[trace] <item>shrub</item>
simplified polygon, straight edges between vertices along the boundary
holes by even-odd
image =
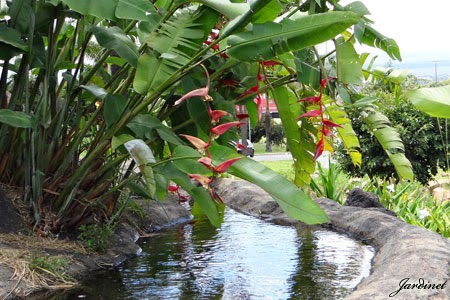
[[[439,132],[445,132],[443,124],[439,124],[436,118],[431,117],[415,108],[409,101],[402,100],[395,104],[387,102],[381,108],[384,114],[390,119],[392,126],[396,128],[402,138],[405,148],[405,156],[410,160],[416,179],[423,184],[427,184],[432,177],[437,173],[439,167],[446,169],[445,163],[446,159],[444,150],[445,144]],[[352,120],[353,128],[359,137],[363,162],[360,168],[355,167],[348,156],[344,151],[342,147],[338,147],[337,152],[339,166],[343,171],[351,176],[358,177],[362,177],[366,174],[371,178],[377,176],[383,178],[398,178],[393,165],[381,147],[362,120],[357,111],[353,109],[348,109],[347,111]]]

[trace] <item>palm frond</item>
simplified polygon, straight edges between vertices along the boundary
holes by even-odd
[[[143,94],[151,93],[168,80],[181,68],[187,64],[191,59],[191,54],[197,51],[201,46],[205,32],[201,29],[196,21],[198,17],[192,9],[181,9],[164,23],[162,24],[160,28],[149,35],[146,42],[149,47],[148,52],[144,54],[139,58],[134,83],[134,87],[137,92]]]
[[[359,167],[361,164],[362,158],[361,154],[359,150],[360,146],[358,138],[352,126],[351,121],[343,107],[339,106],[335,103],[331,105],[326,107],[326,111],[330,118],[333,122],[343,127],[337,128],[338,134],[342,141],[343,145],[347,152],[349,154],[353,164],[354,165]]]
[[[411,163],[404,154],[404,146],[400,136],[396,129],[390,126],[391,125],[389,119],[383,114],[377,110],[376,110],[374,106],[367,106],[365,113],[368,114],[364,117],[364,121],[378,141],[392,162],[399,177],[404,179],[413,180],[414,176]]]

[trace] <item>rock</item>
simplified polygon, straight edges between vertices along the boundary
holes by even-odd
[[[0,188],[0,233],[17,233],[23,230],[25,227],[20,216],[15,208],[11,202],[6,196],[3,190]]]
[[[349,196],[346,201],[344,205],[346,206],[350,206],[364,208],[376,208],[382,212],[395,216],[397,215],[393,212],[388,210],[381,204],[377,195],[373,193],[368,192],[364,192],[364,191],[358,188],[354,188],[354,189],[350,191]]]

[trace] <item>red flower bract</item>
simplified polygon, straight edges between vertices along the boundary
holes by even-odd
[[[215,127],[211,128],[211,132],[216,135],[219,136],[221,135],[233,127],[238,127],[244,124],[245,124],[245,122],[233,121],[234,122],[230,122],[219,125]]]
[[[238,160],[244,158],[242,157],[237,157],[225,161],[218,165],[212,170],[217,173],[222,173],[226,171],[230,166]]]

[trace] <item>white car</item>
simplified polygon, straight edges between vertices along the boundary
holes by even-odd
[[[247,156],[254,157],[254,147],[253,143],[249,140],[247,138],[247,146],[246,148],[247,152]],[[236,151],[239,153],[242,153],[242,149],[245,149],[242,143],[242,142],[241,138],[238,143],[234,142],[231,143],[236,147]]]

